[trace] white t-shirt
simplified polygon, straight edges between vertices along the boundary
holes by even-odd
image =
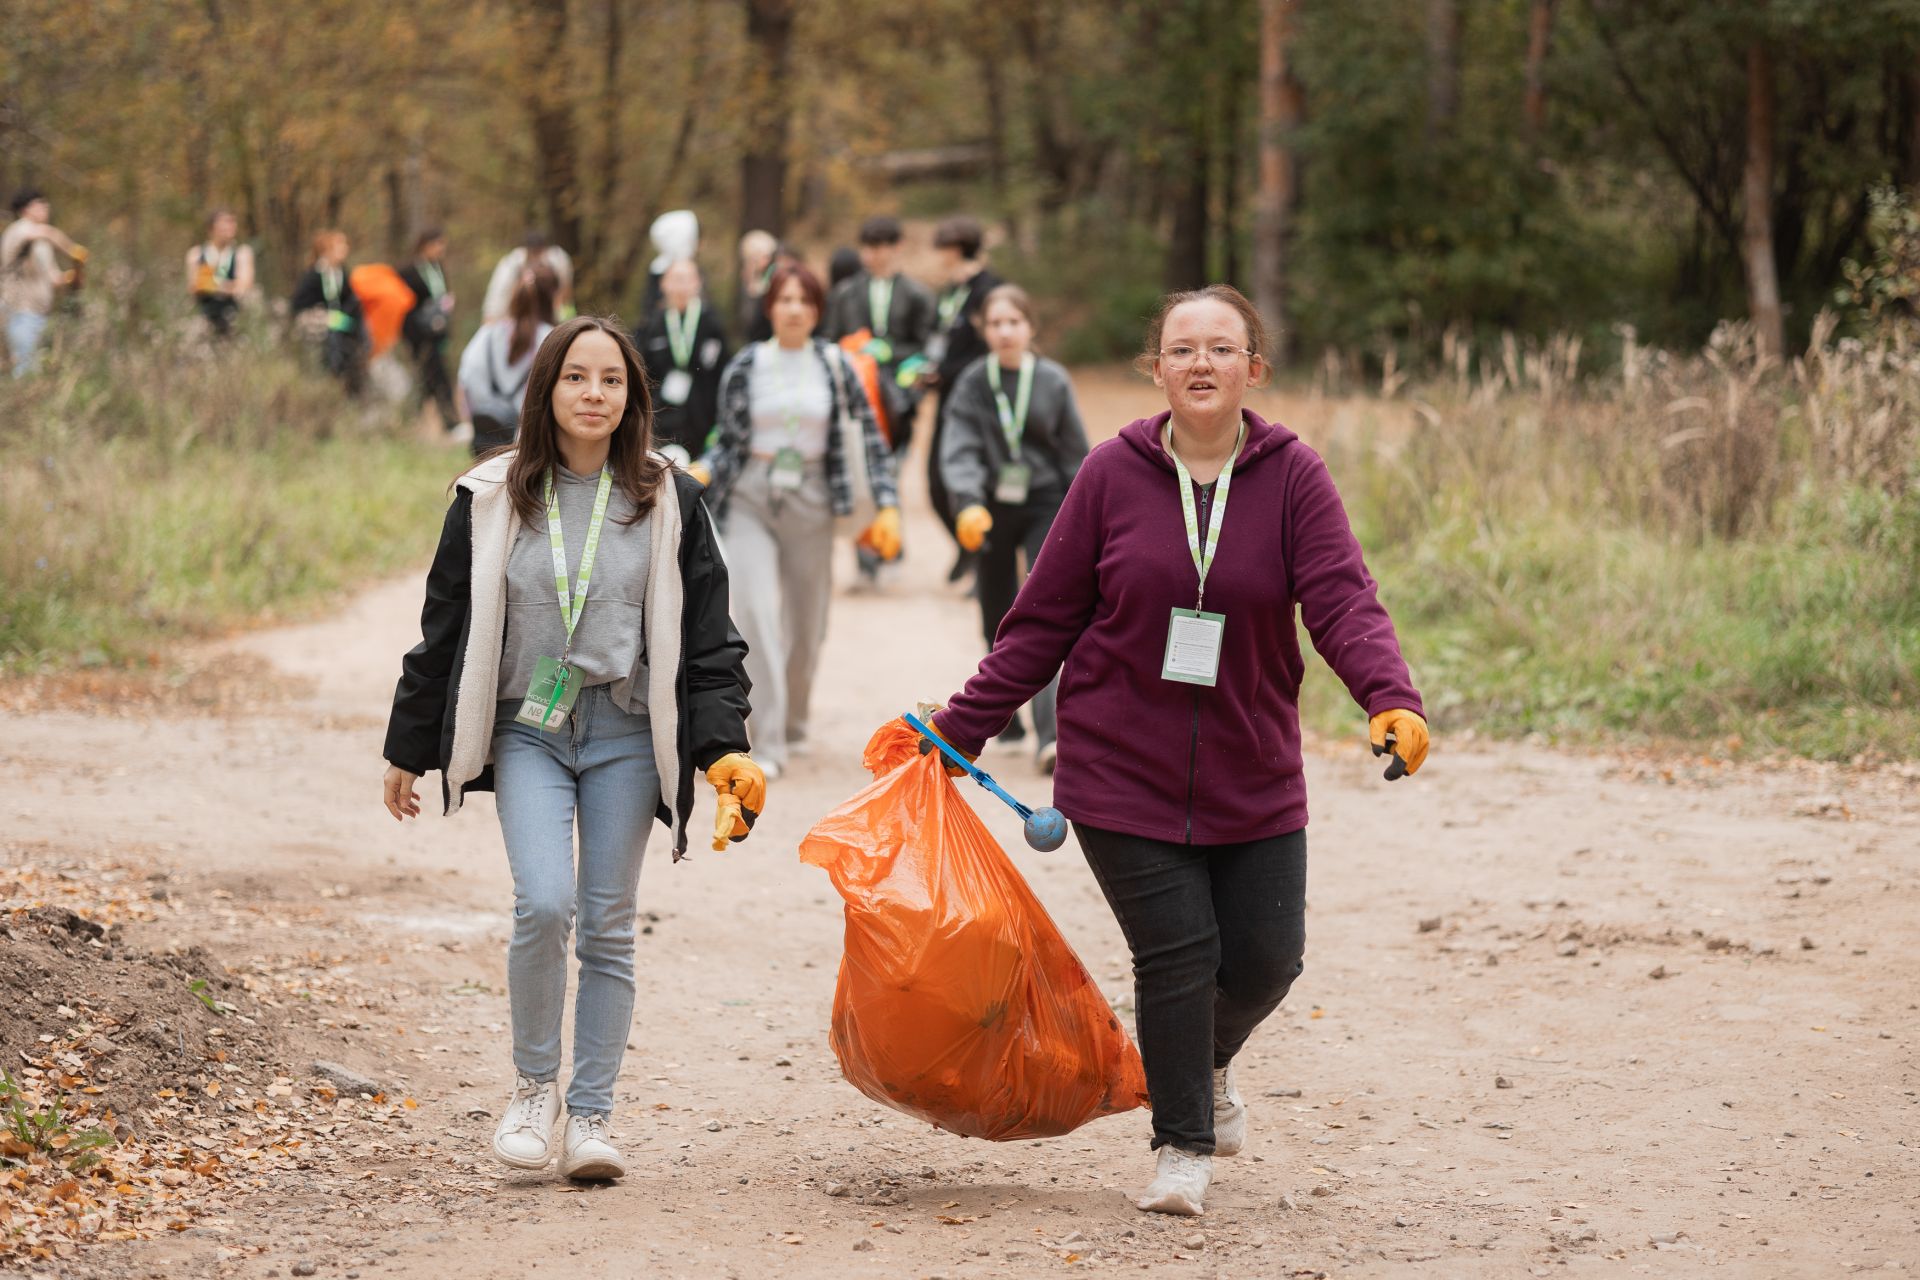
[[[751,450],[755,453],[774,454],[792,447],[810,462],[825,457],[834,407],[833,394],[826,369],[811,342],[798,350],[785,350],[771,340],[756,345],[750,383]]]

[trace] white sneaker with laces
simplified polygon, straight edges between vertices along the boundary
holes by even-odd
[[[623,1158],[610,1143],[609,1117],[599,1114],[571,1115],[567,1118],[561,1167],[564,1176],[578,1180],[610,1180],[622,1177],[628,1170]]]
[[[1156,1175],[1146,1190],[1135,1200],[1136,1207],[1143,1211],[1188,1216],[1204,1215],[1203,1199],[1211,1181],[1212,1160],[1208,1155],[1197,1155],[1166,1145],[1159,1149]]]
[[[552,1160],[552,1134],[561,1109],[558,1081],[538,1082],[524,1076],[517,1076],[515,1090],[496,1130],[492,1146],[496,1157],[511,1167],[530,1170],[543,1170]]]
[[[1247,1130],[1247,1110],[1235,1084],[1232,1064],[1213,1072],[1213,1107],[1215,1138],[1215,1156],[1233,1156],[1239,1154],[1244,1146]]]

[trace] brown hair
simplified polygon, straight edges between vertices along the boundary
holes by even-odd
[[[312,249],[310,265],[317,265],[335,243],[347,244],[347,238],[344,233],[336,229],[325,229],[316,233],[311,241]]]
[[[557,319],[555,300],[560,287],[557,275],[545,261],[532,261],[523,271],[516,283],[509,303],[508,316],[513,326],[508,351],[509,364],[517,364],[534,342],[539,324],[553,325]]]
[[[1187,303],[1208,300],[1219,301],[1232,309],[1242,318],[1247,334],[1247,345],[1262,365],[1262,376],[1250,385],[1263,386],[1272,368],[1265,359],[1270,339],[1258,308],[1236,288],[1227,284],[1211,284],[1198,289],[1169,292],[1164,296],[1150,320],[1142,350],[1135,360],[1135,368],[1150,377],[1158,360],[1166,320],[1174,309]]]
[[[544,484],[548,473],[561,462],[559,447],[560,430],[551,401],[567,354],[579,335],[592,330],[607,334],[619,347],[626,370],[628,394],[624,412],[611,438],[608,460],[616,482],[634,507],[630,525],[649,515],[670,472],[669,464],[651,455],[653,410],[644,363],[626,329],[615,318],[579,315],[553,329],[540,346],[530,370],[515,443],[485,454],[486,459],[514,449],[504,484],[520,519],[530,523],[544,520]]]
[[[817,315],[824,315],[826,301],[825,290],[817,275],[801,263],[789,263],[777,267],[772,275],[762,298],[762,310],[770,319],[775,301],[788,282],[796,280],[800,283],[806,300],[816,311]]]
[[[1028,292],[1017,284],[1003,283],[993,288],[985,295],[977,315],[977,323],[984,330],[987,313],[995,303],[1006,303],[1019,311],[1029,324],[1037,329],[1037,322],[1032,302]]]

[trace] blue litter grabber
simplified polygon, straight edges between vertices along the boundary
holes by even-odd
[[[940,750],[945,757],[980,785],[1008,805],[1023,819],[1025,840],[1036,851],[1051,852],[1063,846],[1067,833],[1067,821],[1059,810],[1050,806],[1035,810],[1021,803],[999,785],[995,780],[934,733],[928,726],[913,714],[907,713],[901,718],[922,737],[922,754],[931,747]]]

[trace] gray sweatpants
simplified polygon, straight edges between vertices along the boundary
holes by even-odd
[[[730,494],[723,536],[730,580],[731,614],[748,646],[746,669],[752,684],[749,732],[755,759],[785,768],[789,743],[806,738],[814,677],[826,630],[831,589],[833,518],[824,460],[809,465],[799,490],[775,494],[769,483],[770,461],[750,458]]]

